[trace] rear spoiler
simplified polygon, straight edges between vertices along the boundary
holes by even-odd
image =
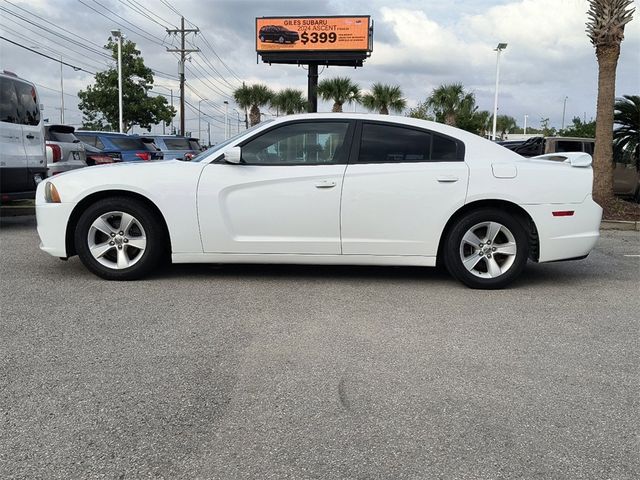
[[[49,131],[61,133],[70,134],[75,132],[75,128],[73,126],[63,125],[59,125],[55,124],[57,125],[52,125],[48,126]]]
[[[561,153],[555,153],[542,155],[531,157],[532,159],[556,161],[565,163],[569,163],[573,167],[590,167],[592,164],[592,159],[591,155],[583,152],[565,152]]]

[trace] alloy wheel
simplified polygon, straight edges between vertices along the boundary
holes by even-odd
[[[483,222],[472,226],[463,236],[459,248],[460,259],[467,271],[480,278],[496,278],[507,272],[512,266],[515,260],[517,252],[517,245],[513,233],[505,226],[497,222]]]
[[[93,221],[89,229],[87,239],[89,250],[94,259],[106,267],[117,270],[126,269],[136,264],[142,257],[147,247],[147,240],[144,228],[139,220],[130,214],[122,211],[112,211],[101,215]]]

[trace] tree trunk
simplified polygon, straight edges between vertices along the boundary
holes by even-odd
[[[382,106],[380,110],[380,114],[387,115],[389,115],[389,112],[387,106]]]
[[[252,105],[249,114],[250,125],[252,126],[257,125],[260,121],[260,115],[261,117],[260,111],[257,105]]]
[[[451,113],[445,115],[445,122],[443,122],[447,125],[454,126],[456,126],[456,121],[455,114]]]
[[[613,120],[615,100],[615,84],[617,63],[620,50],[619,44],[612,46],[597,46],[596,53],[599,68],[598,77],[598,89],[594,160],[593,164],[594,172],[594,179],[593,194],[596,201],[602,205],[613,198]]]
[[[336,101],[333,106],[332,111],[332,112],[337,113],[342,113],[343,111],[342,107],[342,103],[340,103]]]

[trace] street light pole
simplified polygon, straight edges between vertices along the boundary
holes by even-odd
[[[199,141],[200,140],[201,124],[201,102],[206,99],[200,99],[198,103],[198,133],[197,137]]]
[[[60,77],[61,99],[61,106],[60,123],[64,125],[64,93],[63,72],[63,59],[61,54],[60,56]]]
[[[225,107],[225,140],[229,139],[228,138],[228,108],[229,104],[228,101],[224,101]]]
[[[566,96],[565,96],[563,105],[562,124],[561,130],[562,129],[564,129],[565,123],[565,119],[566,105],[568,97]]]
[[[526,135],[527,126],[527,122],[528,116],[526,113],[524,116],[524,134]]]
[[[494,142],[496,139],[497,119],[498,103],[499,72],[500,54],[507,47],[507,43],[499,43],[494,51],[497,51],[496,72],[495,92],[494,103],[493,119],[492,138]]]
[[[123,117],[123,99],[122,76],[122,43],[123,35],[119,29],[117,30],[112,30],[111,33],[113,37],[117,38],[118,42],[118,90],[119,112],[119,132],[124,134]]]

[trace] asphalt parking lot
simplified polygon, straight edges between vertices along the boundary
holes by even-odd
[[[1,300],[0,345],[0,478],[221,478],[285,478],[602,479],[636,479],[640,477],[638,437],[640,418],[640,232],[606,231],[592,255],[584,261],[529,266],[515,287],[502,291],[470,291],[436,269],[242,266],[174,266],[145,281],[126,283],[104,282],[87,272],[76,257],[65,263],[40,252],[33,217],[1,218],[0,241]]]

